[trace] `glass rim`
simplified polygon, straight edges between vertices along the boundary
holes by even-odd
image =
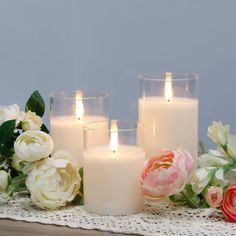
[[[109,120],[100,121],[98,121],[88,122],[84,124],[84,128],[82,128],[86,131],[99,132],[112,132],[110,125],[112,121],[116,121],[118,125],[117,130],[118,134],[120,132],[128,132],[138,130],[143,128],[144,126],[145,125],[141,122],[135,120],[123,119],[107,119]],[[90,127],[90,125],[97,124],[106,123],[108,121],[109,127],[107,129],[105,128]],[[135,124],[135,127],[133,128],[119,128],[119,122],[120,124],[122,123],[131,124]]]
[[[192,80],[198,81],[199,79],[199,75],[195,73],[178,73],[170,72],[173,75],[172,76],[172,82],[185,81],[194,81]],[[169,73],[168,71],[163,73],[145,73],[138,75],[138,79],[140,80],[153,81],[161,82],[165,82],[165,73]]]
[[[80,91],[83,93],[83,97],[82,95],[81,100],[92,100],[100,98],[108,98],[109,96],[110,95],[106,92],[99,91],[81,90],[77,89],[79,90],[66,90],[56,91],[49,94],[50,98],[57,99],[72,100],[76,100],[76,98],[74,95],[73,97],[68,95],[69,94],[75,94]],[[88,94],[92,94],[88,96],[85,95]]]

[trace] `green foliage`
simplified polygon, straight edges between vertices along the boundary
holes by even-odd
[[[200,156],[206,153],[206,149],[205,144],[201,141],[199,141],[199,154],[198,152],[199,156]]]
[[[83,168],[80,168],[79,173],[81,177],[81,183],[79,191],[80,192],[75,198],[72,202],[72,204],[77,205],[79,206],[84,205],[83,190]]]
[[[42,117],[45,111],[45,103],[43,99],[38,90],[37,90],[35,91],[34,91],[28,100],[26,104],[25,109],[26,112],[30,110],[31,112],[35,112],[38,116]]]
[[[16,120],[11,120],[4,122],[0,127],[0,155],[5,158],[9,158],[13,153],[13,145],[15,140],[18,135],[18,132],[14,133],[16,124]]]
[[[209,207],[204,198],[202,193],[198,195],[195,193],[194,193],[190,184],[187,184],[185,187],[185,188],[181,193],[170,196],[169,199],[173,202],[180,205],[184,205],[188,206],[192,208],[205,208]]]
[[[19,173],[18,176],[15,177],[11,179],[11,186],[13,190],[13,192],[16,192],[14,193],[19,192],[26,191],[27,189],[26,185],[25,184],[26,175],[22,174],[24,173]]]
[[[80,190],[79,190],[82,195],[83,195],[84,190],[83,192],[84,189],[83,184],[83,168],[80,168],[79,172],[81,179],[81,181]]]
[[[41,127],[41,131],[45,132],[45,133],[49,134],[49,131],[45,124],[44,123]]]

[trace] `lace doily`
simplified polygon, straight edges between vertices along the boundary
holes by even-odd
[[[67,207],[61,210],[53,211],[46,211],[40,210],[33,206],[29,198],[25,197],[20,197],[9,201],[0,198],[0,218],[5,218],[30,222],[36,222],[44,224],[51,224],[64,226],[68,226],[73,228],[94,229],[119,233],[149,235],[187,235],[191,236],[216,235],[235,235],[236,229],[236,224],[225,222],[221,213],[213,209],[193,209],[182,207],[178,207],[171,204],[163,203],[155,207],[148,207],[142,212],[138,214],[127,216],[100,216],[92,214],[86,212],[83,207],[78,206],[74,207]]]

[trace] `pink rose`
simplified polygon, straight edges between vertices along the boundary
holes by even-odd
[[[178,149],[177,151],[163,151],[157,156],[151,158],[146,161],[145,167],[142,173],[141,178],[141,183],[142,193],[145,198],[151,200],[155,200],[162,199],[166,197],[177,193],[182,191],[185,186],[192,169],[194,161],[192,156],[187,151],[182,149]]]
[[[229,187],[225,192],[223,202],[221,209],[222,212],[225,218],[230,222],[236,222],[236,184],[233,184],[229,186]]]
[[[210,207],[215,208],[216,208],[222,205],[223,197],[223,189],[220,187],[214,186],[212,186],[208,188],[206,193],[205,196],[206,201]]]

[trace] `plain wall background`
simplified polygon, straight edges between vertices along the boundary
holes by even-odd
[[[46,100],[49,110],[49,95],[52,91],[83,88],[84,89],[106,91],[110,93],[111,117],[137,119],[138,75],[145,72],[160,72],[171,71],[180,73],[185,72],[194,72],[200,74],[199,98],[200,102],[199,125],[199,138],[209,144],[206,134],[207,127],[212,120],[220,120],[231,125],[232,129],[236,133],[236,0],[223,0],[162,0],[47,0],[0,0],[0,104],[5,105],[17,102],[22,108],[31,92],[36,89],[40,91]],[[48,123],[49,117],[48,110],[45,117]]]

